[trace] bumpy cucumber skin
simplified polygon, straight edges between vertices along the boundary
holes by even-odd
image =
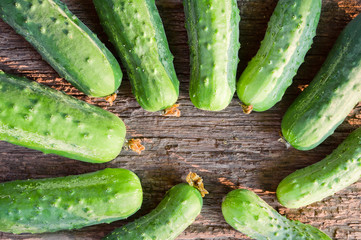
[[[122,73],[119,64],[115,58],[111,53],[89,28],[86,27],[76,16],[72,14],[64,4],[58,0],[0,0],[0,17],[12,27],[29,42],[30,42],[48,63],[63,77],[70,82],[81,91],[90,96],[97,97],[103,97],[114,93],[120,85],[122,78]]]
[[[237,83],[237,93],[240,100],[246,105],[253,106],[253,110],[259,112],[268,110],[281,100],[287,88],[291,85],[293,77],[295,76],[313,42],[320,16],[322,0],[280,0],[277,5],[271,18],[268,27],[265,37],[257,54],[250,62]]]
[[[2,183],[0,185],[0,232],[23,233],[34,233],[53,232],[61,230],[76,229],[92,225],[103,223],[107,223],[126,218],[135,213],[141,207],[143,195],[141,184],[139,178],[131,171],[124,169],[106,169],[96,172],[80,175],[46,179],[21,180]]]
[[[34,82],[30,81],[25,78],[17,77],[4,73],[0,71],[0,139],[15,144],[42,151],[45,153],[52,153],[78,160],[95,163],[102,163],[112,160],[118,155],[122,148],[124,142],[126,130],[123,121],[113,114],[102,109],[91,105],[60,92]]]
[[[227,223],[237,230],[247,235],[252,238],[259,240],[266,240],[270,239],[277,240],[291,239],[326,240],[331,240],[331,238],[321,231],[313,226],[290,220],[281,215],[264,201],[253,192],[245,189],[237,189],[228,193],[222,204],[222,213]]]
[[[186,26],[188,34],[191,56],[191,73],[189,94],[192,102],[197,108],[212,111],[220,111],[227,107],[231,101],[234,95],[236,87],[236,76],[238,60],[238,52],[240,47],[239,38],[239,29],[240,15],[236,0],[225,1],[207,0],[183,0],[186,19]]]
[[[332,134],[337,127],[341,124],[353,108],[361,99],[361,14],[349,23],[336,42],[321,69],[311,83],[298,97],[289,108],[283,118],[282,123],[282,133],[285,139],[295,148],[301,150],[309,150],[316,147]]]
[[[165,197],[157,207],[157,208],[148,214],[114,231],[103,239],[106,240],[172,240],[174,239],[179,235],[190,225],[191,225],[200,212],[202,207],[203,201],[200,192],[193,187],[186,184],[178,184],[170,189],[167,193]]]
[[[154,0],[93,0],[96,9],[102,24],[110,40],[115,47],[126,69],[131,82],[133,93],[138,102],[145,110],[153,112],[161,110],[171,106],[177,101],[179,92],[179,82],[177,78],[173,64],[173,56],[170,52],[163,25],[157,9]]]
[[[348,136],[348,137],[340,146],[324,159],[317,163],[297,171],[291,174],[282,180],[277,189],[277,196],[281,204],[288,208],[298,208],[321,200],[347,187],[357,181],[361,176],[361,127]]]

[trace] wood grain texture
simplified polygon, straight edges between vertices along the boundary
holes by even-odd
[[[206,186],[210,193],[204,200],[204,207],[200,216],[179,238],[184,240],[197,239],[248,239],[244,235],[233,230],[224,220],[221,213],[221,199],[233,188],[246,187],[252,189],[282,214],[320,228],[335,239],[361,239],[361,181],[325,200],[297,210],[289,210],[283,207],[276,201],[275,192],[278,183],[286,176],[297,169],[310,165],[322,159],[340,144],[349,133],[361,125],[361,105],[357,106],[342,125],[322,145],[311,151],[304,152],[286,148],[278,142],[281,119],[287,108],[300,92],[297,86],[309,83],[321,66],[338,35],[348,22],[361,11],[361,0],[323,0],[323,10],[315,41],[293,84],[287,91],[282,101],[270,110],[263,113],[253,113],[249,116],[243,114],[238,99],[235,97],[230,106],[222,112],[207,112],[196,109],[191,103],[188,94],[189,72],[189,55],[186,31],[184,27],[184,14],[181,0],[158,0],[157,4],[164,23],[171,49],[175,57],[175,65],[181,84],[179,103],[181,103],[182,118],[166,118],[157,113],[146,112],[140,108],[131,93],[128,79],[124,79],[114,106],[110,107],[102,100],[89,98],[80,93],[57,75],[54,71],[26,41],[18,35],[4,22],[0,21],[0,69],[10,73],[26,76],[32,79],[104,108],[120,116],[127,123],[127,138],[141,138],[144,142],[146,149],[140,156],[126,149],[113,161],[106,164],[89,164],[52,155],[44,155],[40,152],[13,145],[5,142],[0,142],[0,182],[20,179],[53,177],[85,173],[109,167],[120,167],[129,169],[138,174],[142,181],[145,197],[143,206],[137,214],[131,217],[129,221],[147,213],[157,205],[171,186],[183,181],[188,171],[195,171],[203,177]],[[244,69],[247,63],[255,54],[265,33],[268,21],[277,2],[276,0],[242,0],[238,2],[241,10],[240,38],[241,44],[239,71],[238,76]],[[119,221],[114,223],[88,227],[80,230],[38,235],[23,234],[18,236],[0,232],[0,239],[98,239],[128,221]],[[103,32],[91,0],[64,0],[71,10],[113,50]]]

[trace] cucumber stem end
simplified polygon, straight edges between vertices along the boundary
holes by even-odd
[[[195,187],[200,192],[202,197],[203,197],[207,194],[209,194],[209,192],[204,188],[203,179],[195,173],[191,172],[187,175],[186,180],[189,185]]]
[[[129,140],[127,144],[129,148],[130,149],[135,152],[139,154],[140,155],[143,150],[144,152],[145,148],[141,143],[142,141],[139,139],[132,139],[130,140]]]
[[[181,115],[181,111],[178,109],[179,105],[180,104],[174,104],[174,105],[164,110],[163,115],[164,116],[169,116],[180,117]]]
[[[111,107],[113,104],[113,103],[115,100],[117,96],[117,93],[113,93],[112,95],[107,96],[104,98],[110,105]]]
[[[253,110],[253,106],[252,105],[248,105],[242,104],[241,107],[242,105],[242,109],[245,114],[250,114]]]

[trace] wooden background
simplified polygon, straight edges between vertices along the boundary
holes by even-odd
[[[108,167],[120,167],[132,170],[141,178],[144,190],[144,203],[140,211],[128,220],[130,221],[147,213],[157,205],[171,186],[183,181],[188,171],[195,171],[203,177],[210,194],[206,196],[202,212],[195,222],[178,239],[247,239],[244,235],[233,230],[224,220],[221,213],[221,200],[232,188],[245,187],[252,189],[281,213],[291,218],[310,224],[323,230],[335,239],[361,239],[361,181],[325,200],[297,210],[287,210],[276,201],[275,192],[278,183],[285,177],[297,169],[310,165],[322,159],[341,143],[351,131],[361,125],[361,104],[356,108],[334,134],[313,151],[303,152],[293,149],[286,149],[284,145],[278,142],[281,119],[287,108],[300,92],[298,87],[310,82],[322,64],[338,35],[348,22],[361,11],[361,0],[324,0],[321,18],[314,44],[292,85],[287,91],[282,101],[269,111],[262,113],[254,113],[249,116],[243,114],[238,100],[236,96],[227,110],[219,112],[207,112],[196,109],[189,100],[188,93],[189,71],[189,55],[186,32],[184,26],[184,14],[181,0],[158,0],[157,4],[164,23],[171,49],[175,57],[175,65],[181,85],[179,102],[182,113],[182,118],[166,118],[157,113],[148,113],[140,108],[131,93],[126,75],[114,106],[110,107],[102,100],[91,99],[84,96],[59,77],[54,71],[26,41],[0,20],[0,69],[10,73],[22,75],[102,107],[120,116],[127,123],[127,138],[140,138],[144,141],[146,149],[140,156],[126,149],[113,161],[105,164],[89,164],[53,155],[44,155],[40,152],[13,145],[5,142],[0,142],[0,182],[20,179],[53,177],[90,172]],[[239,73],[243,71],[247,63],[256,52],[264,35],[268,21],[277,2],[276,0],[240,0],[239,5],[241,10],[240,39],[241,43]],[[105,224],[74,231],[66,231],[50,234],[32,235],[28,234],[16,235],[0,233],[0,239],[98,239],[128,221],[119,221],[109,225]],[[103,32],[91,0],[64,0],[71,10],[113,50]]]

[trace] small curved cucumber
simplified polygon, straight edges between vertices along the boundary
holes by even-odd
[[[92,225],[103,223],[107,223],[126,218],[135,213],[141,207],[143,195],[141,184],[138,177],[131,171],[124,169],[107,169],[87,174],[55,178],[44,179],[22,180],[0,183],[0,232],[23,233],[34,233],[53,232],[61,230],[76,229]]]
[[[257,54],[250,62],[237,83],[237,93],[240,100],[251,109],[259,112],[268,110],[281,100],[287,88],[291,85],[293,77],[295,76],[300,66],[303,62],[306,54],[311,47],[316,31],[320,16],[322,0],[279,0],[269,23],[265,37]]]
[[[324,141],[327,137],[331,135],[334,131],[344,120],[357,103],[361,100],[361,14],[349,23],[339,37],[324,64],[312,82],[297,98],[288,109],[282,120],[282,133],[285,139],[295,148],[301,150],[309,150],[314,148]]]
[[[341,190],[358,181],[361,175],[361,127],[349,135],[347,139],[335,150],[328,156],[320,162],[299,170],[291,174],[281,181],[277,189],[277,196],[281,204],[288,208],[298,208],[321,200]]]
[[[270,240],[268,239],[277,240],[292,239],[323,240],[330,240],[332,239],[320,230],[310,225],[304,224],[298,221],[292,221],[281,215],[258,196],[254,192],[244,189],[237,189],[228,193],[222,204],[222,213],[227,223],[237,230],[247,235],[252,238],[259,240]]]
[[[162,22],[155,4],[155,0],[93,0],[96,9],[103,27],[113,45],[114,45],[126,69],[131,82],[133,93],[138,102],[145,110],[154,112],[170,107],[177,101],[179,92],[179,82],[177,78],[173,64],[173,56],[170,51]]]
[[[236,76],[238,60],[238,52],[240,47],[239,38],[239,29],[240,15],[236,0],[220,1],[214,0],[183,0],[191,55],[191,73],[189,94],[192,102],[197,108],[212,111],[218,111],[222,110],[228,106],[234,96],[236,85]]]
[[[48,63],[63,77],[81,91],[90,96],[97,97],[102,97],[110,95],[116,91],[121,83],[122,73],[119,64],[111,53],[97,37],[76,16],[72,14],[64,4],[58,0],[0,0],[0,17],[12,27],[29,42],[30,42]]]
[[[15,144],[42,151],[45,153],[52,153],[78,160],[95,163],[103,163],[114,159],[118,155],[122,148],[124,142],[126,130],[124,124],[121,119],[109,112],[76,99],[65,94],[24,78],[14,76],[0,72],[0,139]]]
[[[200,192],[195,188],[187,184],[183,183],[170,188],[165,197],[157,207],[157,208],[148,214],[116,230],[104,238],[104,240],[134,240],[138,239],[147,240],[173,240],[187,228],[195,219],[199,214],[201,210],[203,202]]]

